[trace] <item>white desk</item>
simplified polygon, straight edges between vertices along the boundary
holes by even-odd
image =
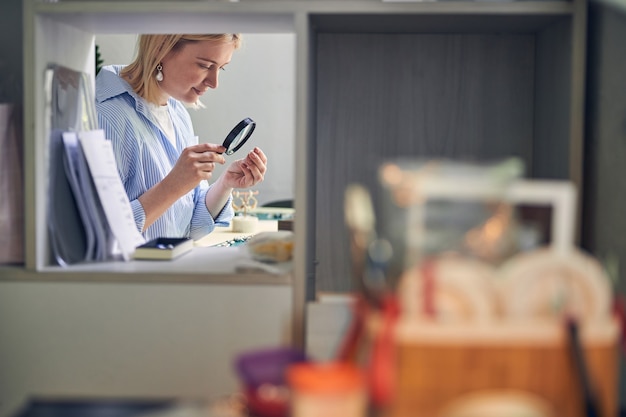
[[[232,225],[227,227],[216,227],[213,232],[203,237],[195,242],[195,246],[205,247],[210,246],[214,246],[221,243],[238,238],[245,238],[261,232],[270,231],[278,231],[278,220],[259,220],[257,230],[251,233],[232,232]]]
[[[66,268],[57,266],[45,268],[47,272],[58,272],[68,279],[71,273],[89,271],[95,281],[99,273],[114,272],[120,275],[111,275],[116,279],[125,280],[124,273],[132,273],[135,280],[141,274],[151,281],[159,281],[162,274],[177,273],[176,282],[189,281],[207,282],[211,281],[233,283],[238,275],[244,272],[251,273],[266,273],[261,279],[257,282],[269,283],[288,284],[290,280],[289,273],[292,267],[289,262],[277,265],[261,263],[247,260],[242,255],[244,248],[240,246],[228,247],[215,247],[217,244],[238,238],[247,237],[263,231],[278,231],[278,220],[261,220],[255,233],[233,233],[231,227],[218,227],[211,233],[195,242],[195,246],[193,250],[171,261],[156,260],[112,261],[107,262],[81,263]],[[257,283],[255,279],[247,277],[240,279],[243,283]],[[277,276],[268,278],[267,273],[273,274]],[[110,275],[107,280],[112,280]]]

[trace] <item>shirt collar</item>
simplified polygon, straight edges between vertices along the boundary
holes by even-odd
[[[122,65],[109,65],[101,68],[96,81],[97,86],[96,91],[96,101],[100,103],[112,98],[123,95],[127,95],[131,97],[134,102],[136,110],[142,114],[146,115],[149,112],[148,103],[134,91],[127,81],[120,77],[120,72],[126,66]]]
[[[102,102],[122,94],[127,93],[137,100],[137,96],[134,92],[129,84],[119,76],[120,72],[125,67],[121,65],[110,65],[101,68],[97,78],[99,88],[96,91],[96,102]]]
[[[133,99],[137,111],[145,115],[150,112],[148,104],[143,98],[136,94],[130,85],[122,78],[118,75],[125,66],[123,65],[109,65],[101,68],[97,76],[96,81],[97,86],[96,91],[96,102],[100,103],[112,98],[126,94]],[[178,108],[178,101],[170,97],[168,101],[169,108]]]

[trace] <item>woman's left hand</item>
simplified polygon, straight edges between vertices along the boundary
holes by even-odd
[[[224,174],[224,180],[226,185],[232,188],[248,188],[262,181],[263,181],[267,166],[267,157],[260,148],[256,147],[244,158],[232,162]]]

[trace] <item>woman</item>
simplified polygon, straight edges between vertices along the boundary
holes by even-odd
[[[186,106],[202,107],[199,99],[209,89],[217,89],[219,72],[230,62],[233,53],[240,45],[240,36],[236,34],[212,35],[140,35],[136,59],[129,66],[109,66],[102,68],[96,79],[96,106],[100,128],[112,142],[121,179],[131,202],[137,227],[148,240],[158,237],[189,237],[197,239],[211,232],[216,225],[227,225],[234,214],[230,200],[233,189],[251,187],[263,180],[266,169],[267,158],[260,148],[255,148],[245,158],[232,162],[223,174],[209,187],[207,180],[211,179],[215,164],[224,164],[224,146],[207,143],[198,144]]]

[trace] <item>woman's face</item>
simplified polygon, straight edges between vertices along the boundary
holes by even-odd
[[[217,89],[219,73],[230,61],[235,48],[233,43],[214,41],[199,41],[187,43],[179,50],[170,52],[162,61],[162,67],[163,79],[159,84],[164,94],[161,98],[161,104],[166,104],[168,98],[172,97],[188,104],[195,104],[203,94],[210,88]]]

